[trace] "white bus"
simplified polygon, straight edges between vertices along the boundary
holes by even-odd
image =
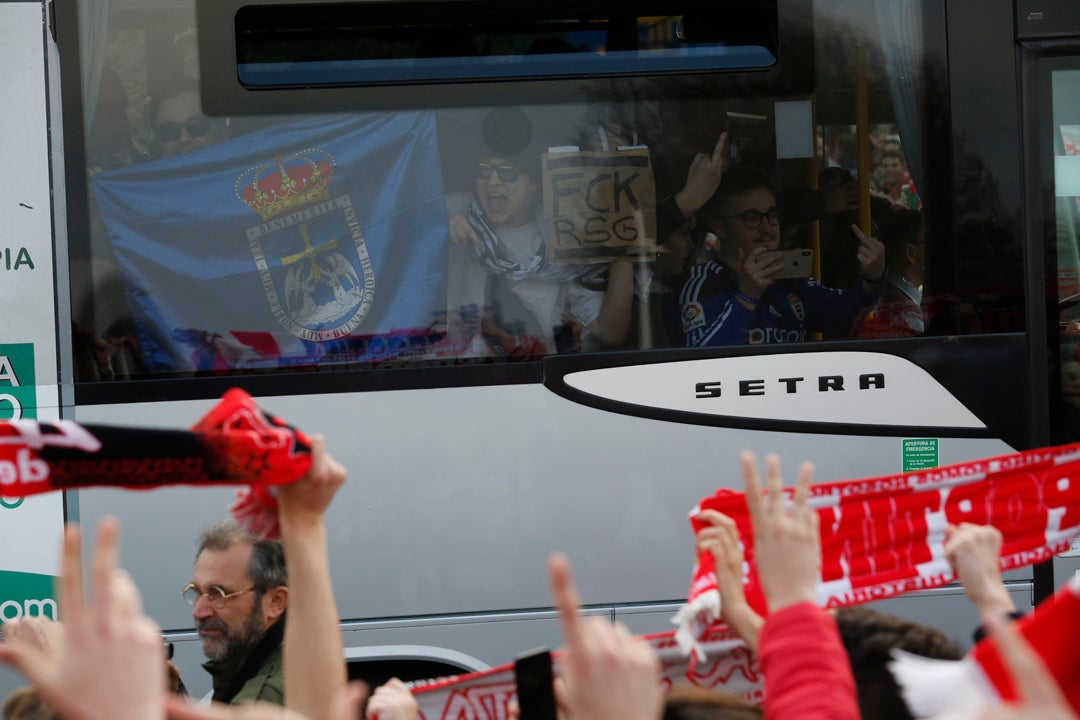
[[[0,107],[0,293],[0,411],[101,423],[185,428],[234,385],[305,431],[322,433],[351,476],[330,514],[331,559],[347,652],[354,675],[426,677],[502,664],[522,649],[559,642],[543,565],[553,549],[570,554],[588,612],[623,621],[636,633],[663,631],[687,590],[693,548],[686,512],[717,486],[735,486],[738,451],[778,452],[788,467],[811,458],[820,481],[885,474],[925,464],[945,464],[1080,438],[1076,308],[1079,246],[1080,16],[1067,0],[714,0],[547,3],[533,7],[483,1],[12,0],[0,3],[4,105]],[[851,283],[852,221],[878,226],[871,198],[918,213],[926,228],[919,266],[922,328],[873,334],[862,320],[794,342],[683,348],[679,273],[713,251],[707,226],[674,217],[694,157],[712,157],[724,131],[723,162],[768,173],[778,191],[784,246],[815,251],[815,274],[830,287]],[[122,518],[123,560],[144,593],[146,608],[175,644],[185,683],[197,695],[209,688],[189,608],[181,599],[201,527],[225,516],[232,490],[174,488],[143,492],[88,490],[0,509],[2,518],[25,517],[29,527],[4,538],[3,569],[47,578],[62,519]],[[453,230],[480,184],[511,185],[524,173],[535,182],[537,231],[511,253],[483,233],[474,240]],[[889,601],[889,609],[950,626],[962,642],[973,624],[957,587]],[[1047,594],[1073,568],[1068,559],[1008,576],[1020,605]],[[5,584],[0,613],[49,612],[42,596],[14,596]],[[622,302],[630,322],[612,335],[599,327],[604,302]],[[829,192],[837,177],[857,186],[858,212]],[[617,290],[623,259],[632,262],[633,290]],[[541,287],[544,323],[522,287]],[[625,175],[595,169],[628,162]],[[511,202],[497,193],[489,214]],[[575,182],[558,171],[583,166]]]

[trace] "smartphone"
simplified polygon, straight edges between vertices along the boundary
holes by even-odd
[[[556,706],[553,685],[554,680],[551,653],[547,648],[539,648],[519,655],[515,661],[514,667],[517,696],[521,714],[521,720],[556,720]]]
[[[771,252],[780,253],[783,259],[783,267],[771,277],[775,279],[790,278],[805,278],[812,275],[814,254],[813,250],[807,249],[792,249],[790,250],[779,250]]]

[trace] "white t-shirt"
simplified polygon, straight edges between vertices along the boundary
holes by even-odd
[[[448,309],[451,314],[470,304],[480,309],[484,316],[496,321],[506,330],[516,335],[531,335],[542,339],[550,353],[556,352],[554,330],[572,318],[583,325],[583,337],[588,334],[588,327],[598,318],[604,291],[586,289],[577,281],[557,281],[533,278],[515,279],[489,271],[480,259],[470,243],[451,243],[449,256]],[[516,263],[526,263],[538,253],[543,241],[542,229],[535,223],[515,228],[493,226],[501,244],[506,258]],[[455,193],[447,197],[449,214],[465,214],[471,201],[471,194]]]

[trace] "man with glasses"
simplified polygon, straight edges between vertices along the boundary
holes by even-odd
[[[284,556],[280,542],[255,540],[235,523],[228,521],[209,527],[202,536],[191,582],[182,591],[183,598],[193,606],[193,619],[209,661],[202,666],[213,676],[214,701],[235,704],[257,700],[280,704],[284,703],[284,670],[282,658],[282,643],[284,636],[284,618],[289,596]]]
[[[857,255],[861,278],[845,291],[824,286],[812,277],[777,277],[786,266],[780,248],[781,213],[767,177],[749,168],[737,168],[725,175],[716,194],[702,210],[702,217],[718,240],[718,258],[693,267],[680,295],[682,327],[686,347],[777,343],[806,341],[808,330],[828,332],[833,336],[850,335],[858,315],[876,300],[885,272],[885,256],[883,243],[852,228],[859,240]]]

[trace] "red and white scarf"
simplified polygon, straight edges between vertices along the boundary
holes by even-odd
[[[1039,563],[1068,548],[1072,539],[1080,534],[1080,443],[991,458],[905,474],[868,479],[824,483],[811,487],[809,503],[819,513],[822,563],[816,599],[822,607],[839,607],[879,600],[915,590],[939,587],[955,580],[944,551],[946,525],[965,522],[994,526],[1003,533],[1002,571]],[[706,629],[718,621],[720,602],[712,556],[699,552],[687,604],[675,617],[680,644],[704,658],[699,641]],[[735,520],[745,552],[744,581],[748,602],[764,615],[765,607],[755,570],[752,527],[743,493],[722,488],[700,502],[689,514],[695,533],[703,524],[695,518],[702,509],[716,509]],[[790,499],[793,488],[784,490]]]
[[[702,642],[710,656],[709,662],[697,663],[693,671],[689,669],[687,656],[679,647],[672,632],[643,636],[660,658],[663,671],[662,683],[667,687],[688,682],[704,688],[717,688],[743,696],[752,702],[761,702],[763,698],[761,672],[757,659],[734,633],[724,626],[714,626]],[[511,663],[485,671],[412,684],[412,690],[419,704],[422,720],[508,720],[508,703],[516,694],[514,667]],[[552,657],[557,673],[560,656],[556,652]]]

